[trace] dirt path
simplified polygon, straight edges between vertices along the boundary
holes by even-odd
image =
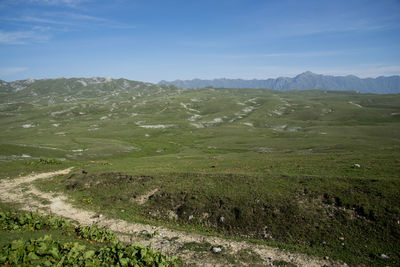
[[[72,206],[68,201],[67,197],[59,193],[48,193],[42,192],[35,188],[31,183],[38,179],[44,179],[59,175],[64,175],[69,173],[72,168],[46,173],[36,174],[9,180],[0,180],[0,200],[3,202],[12,202],[21,204],[21,209],[29,211],[38,211],[44,213],[50,213],[64,217],[78,222],[83,225],[89,225],[95,223],[118,233],[120,240],[125,242],[136,243],[147,245],[151,243],[151,247],[162,251],[171,255],[177,255],[181,257],[185,263],[192,264],[199,266],[229,266],[248,265],[249,257],[256,258],[252,263],[262,266],[270,266],[275,262],[283,262],[292,263],[298,266],[343,266],[344,264],[332,262],[332,261],[319,259],[301,254],[291,253],[263,245],[259,245],[243,241],[236,241],[174,230],[162,227],[136,223],[130,223],[122,220],[107,218],[106,216]],[[195,241],[199,246],[208,242],[214,247],[219,247],[223,249],[218,254],[208,250],[199,251],[195,252],[188,249],[184,249],[184,245]],[[237,264],[232,264],[233,260]]]

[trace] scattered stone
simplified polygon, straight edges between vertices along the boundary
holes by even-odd
[[[356,168],[360,168],[361,167],[360,164],[356,164],[358,163],[352,165],[354,166],[351,167]]]
[[[383,259],[387,259],[390,257],[385,254],[381,254],[381,258]]]
[[[329,260],[329,257],[328,256],[324,256],[325,261],[326,260]]]
[[[225,218],[222,216],[219,218],[219,222],[223,223]]]
[[[31,124],[25,124],[21,126],[24,128],[31,128],[36,126],[32,124]]]
[[[188,217],[188,220],[192,220],[194,217],[195,216],[191,215]]]
[[[209,213],[205,212],[206,213],[202,213],[202,220],[207,220],[205,219],[209,218],[210,214],[209,216]]]
[[[344,237],[339,237],[339,240],[344,241]]]
[[[219,247],[213,247],[212,250],[213,253],[218,253],[222,251],[223,250]]]
[[[178,220],[179,216],[178,218],[178,214],[171,210],[170,210],[168,214],[169,219],[172,220]]]
[[[326,245],[326,241],[324,241],[323,240],[322,245]]]

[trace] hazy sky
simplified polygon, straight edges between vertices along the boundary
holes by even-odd
[[[317,73],[339,75],[355,74],[361,77],[400,75],[400,0],[394,0],[243,0],[110,0],[101,1],[91,0],[0,0],[0,78],[7,81],[30,78],[81,77],[103,76],[117,78],[122,77],[135,80],[155,82],[163,80],[202,78],[229,78],[260,79],[282,76],[292,76],[308,70]]]

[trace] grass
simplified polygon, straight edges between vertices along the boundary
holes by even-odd
[[[397,198],[400,186],[400,115],[400,95],[357,94],[353,92],[297,91],[282,92],[269,90],[226,89],[201,89],[181,91],[170,87],[146,87],[142,84],[135,90],[120,90],[117,83],[101,87],[85,87],[85,93],[76,88],[67,94],[63,92],[55,93],[55,104],[47,104],[44,92],[33,99],[10,95],[0,105],[3,111],[0,123],[0,178],[15,177],[31,173],[65,168],[75,166],[74,174],[40,183],[42,190],[62,191],[70,195],[76,204],[121,219],[164,225],[184,230],[248,240],[344,261],[350,264],[381,265],[400,264],[399,234],[400,206]],[[136,204],[135,199],[154,189],[159,190],[142,205]],[[40,158],[56,158],[61,164],[41,164]],[[174,125],[168,128],[143,128],[142,125]],[[76,99],[69,102],[64,100],[68,95]],[[37,126],[30,128],[22,128],[27,123]],[[381,254],[389,255],[389,259],[382,259]],[[40,86],[47,87],[44,80]]]

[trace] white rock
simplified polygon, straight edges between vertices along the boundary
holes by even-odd
[[[212,250],[213,253],[218,253],[222,251],[223,250],[219,247],[213,247]]]
[[[385,254],[381,254],[381,258],[383,259],[387,259],[390,257]]]
[[[36,126],[32,124],[31,124],[25,124],[21,126],[24,128],[31,128]]]

